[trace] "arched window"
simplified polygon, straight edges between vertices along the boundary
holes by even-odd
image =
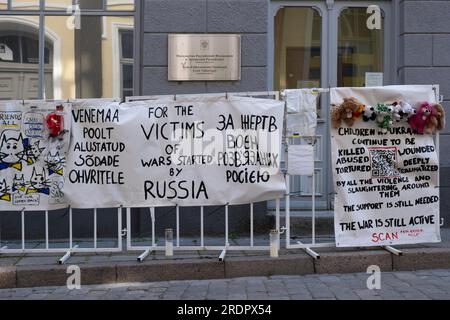
[[[9,21],[1,24],[0,31],[0,100],[15,99],[37,99],[39,95],[39,41],[38,30],[19,23]],[[53,96],[53,43],[46,40],[44,50],[44,59],[45,63],[44,70],[45,74],[46,96],[50,98]]]
[[[35,64],[39,64],[39,40],[29,35],[11,34],[10,32],[4,33],[0,32],[0,63],[12,63]],[[45,64],[50,65],[52,58],[51,60],[52,45],[47,42],[44,51],[44,58]]]

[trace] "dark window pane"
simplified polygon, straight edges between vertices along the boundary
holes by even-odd
[[[121,33],[122,45],[122,58],[127,58],[132,59],[133,57],[133,32],[129,31],[125,31]]]
[[[123,64],[122,67],[122,86],[124,89],[128,89],[133,88],[133,65],[129,64]]]
[[[49,64],[50,58],[50,48],[46,47],[44,49],[44,62],[45,64]]]
[[[38,64],[39,62],[39,44],[38,40],[26,37],[22,37],[23,62],[24,63]]]
[[[20,41],[18,36],[0,36],[0,61],[20,63],[20,45],[19,41]]]

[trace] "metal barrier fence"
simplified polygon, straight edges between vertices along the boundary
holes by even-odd
[[[82,248],[77,244],[75,243],[73,235],[73,210],[69,206],[68,210],[69,224],[68,230],[69,234],[68,241],[68,246],[60,247],[51,247],[49,237],[50,232],[49,223],[49,216],[53,211],[45,211],[45,236],[43,246],[43,248],[27,248],[26,245],[25,229],[26,215],[27,213],[31,215],[36,214],[36,212],[28,212],[24,210],[20,211],[21,231],[20,248],[10,248],[7,246],[0,247],[0,254],[23,254],[28,253],[32,254],[47,253],[64,253],[64,255],[59,261],[60,265],[64,263],[70,258],[73,253],[92,253],[118,252],[122,251],[122,238],[123,234],[122,221],[122,208],[117,208],[117,246],[109,248],[100,248],[98,245],[98,240],[97,233],[98,229],[97,220],[97,209],[93,209],[93,247]]]
[[[250,219],[250,245],[246,246],[230,245],[229,240],[229,205],[224,206],[225,221],[224,230],[225,233],[223,245],[209,246],[204,243],[204,206],[199,206],[200,222],[200,244],[197,246],[180,246],[180,206],[175,206],[176,216],[176,223],[175,242],[173,246],[173,251],[220,251],[219,260],[221,261],[225,258],[227,251],[270,251],[270,244],[264,245],[254,245],[254,203],[250,203],[249,217]],[[171,245],[167,238],[164,246],[158,245],[155,239],[155,208],[150,208],[152,235],[151,245],[145,246],[133,246],[131,236],[131,210],[127,208],[127,244],[126,249],[129,251],[142,251],[143,253],[138,257],[138,261],[143,261],[152,251],[168,251]],[[127,97],[126,102],[152,100],[156,100],[162,98],[172,98],[176,100],[183,97],[228,97],[235,96],[262,97],[271,98],[277,100],[281,99],[279,91],[266,91],[264,92],[248,92],[212,94],[165,95],[151,96]],[[280,239],[280,199],[273,199],[275,202],[275,219],[276,241],[275,245],[279,248]]]
[[[133,246],[132,241],[131,218],[131,208],[126,208],[126,228],[122,224],[122,207],[117,208],[117,246],[108,248],[98,247],[98,241],[97,232],[98,228],[97,215],[97,209],[93,209],[93,229],[94,239],[92,247],[80,248],[73,237],[73,209],[68,207],[69,223],[69,235],[67,247],[54,248],[50,246],[49,235],[49,211],[45,211],[45,243],[43,248],[26,248],[25,225],[27,211],[21,210],[21,248],[8,248],[8,246],[0,246],[0,254],[51,253],[65,253],[59,261],[60,265],[64,263],[75,253],[91,253],[122,252],[123,248],[122,238],[126,235],[126,250],[143,252],[137,259],[142,262],[152,251],[165,251],[168,256],[172,255],[174,251],[220,251],[219,260],[225,259],[227,251],[271,251],[275,248],[276,254],[280,248],[280,234],[285,234],[285,249],[302,249],[312,257],[316,259],[321,258],[319,254],[312,249],[322,247],[335,247],[335,242],[318,243],[316,236],[315,176],[312,174],[312,214],[311,243],[303,243],[298,240],[295,244],[291,244],[290,217],[290,177],[287,173],[288,136],[284,134],[283,143],[285,154],[285,173],[287,189],[284,197],[285,203],[285,226],[280,226],[280,205],[281,199],[273,199],[275,203],[275,230],[272,230],[275,235],[267,245],[255,245],[254,236],[254,204],[250,203],[249,217],[250,221],[250,244],[246,246],[229,245],[229,205],[224,205],[225,213],[224,235],[223,245],[205,246],[204,206],[199,206],[200,226],[200,244],[196,246],[180,246],[180,206],[175,207],[176,224],[175,229],[175,243],[171,242],[170,232],[168,232],[164,245],[159,244],[156,238],[156,230],[155,207],[148,208],[151,219],[151,225],[152,235],[148,245]],[[234,96],[263,97],[271,97],[276,100],[280,100],[280,93],[276,91],[266,91],[264,92],[251,92],[225,93],[219,95]],[[127,98],[126,102],[149,100],[154,100],[162,97],[167,98],[167,96],[144,96]],[[389,246],[382,247],[395,255],[400,255],[401,251]],[[436,133],[436,150],[439,158],[439,133]],[[439,86],[435,86],[436,97],[439,97]],[[200,96],[218,96],[218,94],[201,94]],[[198,94],[177,96],[188,97],[199,96]],[[329,89],[317,89],[321,92],[327,92]],[[170,95],[175,99],[177,99],[176,95]]]

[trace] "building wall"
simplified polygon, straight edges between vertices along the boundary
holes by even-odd
[[[268,23],[267,19],[268,7],[268,0],[170,0],[145,0],[143,23],[143,55],[142,94],[147,95],[159,94],[229,92],[244,91],[267,91],[267,33]],[[242,74],[241,81],[233,82],[167,82],[167,39],[169,33],[207,33],[238,33],[242,35]]]
[[[222,92],[267,90],[267,56],[268,10],[269,0],[194,0],[190,1],[180,0],[145,0],[143,16],[141,91],[142,95]],[[450,0],[392,0],[399,3],[399,11],[394,19],[399,25],[398,77],[397,84],[439,84],[445,100],[443,105],[447,110],[447,118],[450,119],[450,23]],[[167,34],[172,33],[207,33],[242,33],[242,80],[238,82],[167,82]],[[441,136],[441,215],[445,218],[446,226],[450,225],[450,161],[445,150],[450,150],[450,124]],[[391,48],[392,55],[397,55],[395,48]]]
[[[267,91],[267,56],[268,0],[145,0],[143,10],[142,45],[143,69],[141,75],[141,94],[146,95],[231,92],[254,91]],[[241,45],[242,59],[241,80],[232,82],[168,82],[167,56],[168,38],[168,33],[236,33],[241,34]],[[235,232],[241,234],[249,231],[249,206],[236,206],[230,208],[230,233]],[[205,233],[210,234],[218,234],[223,233],[224,224],[223,220],[224,212],[217,208],[210,208],[212,213],[206,214],[205,225]],[[199,235],[199,208],[184,208],[183,214],[179,217],[186,219],[182,223],[185,228],[184,232],[190,233],[195,232]],[[273,219],[266,216],[266,203],[255,206],[255,232],[268,233]],[[135,230],[140,230],[140,234],[147,234],[149,225],[144,211],[136,221]],[[174,219],[173,214],[167,215],[162,214],[158,220],[161,225],[167,227],[174,227]]]
[[[440,157],[441,169],[441,215],[445,220],[445,225],[450,226],[450,157],[446,157],[450,154],[450,36],[450,0],[419,0],[405,0],[400,2],[400,49],[399,74],[402,84],[440,84],[440,92],[444,97],[444,105],[447,117],[447,127],[441,136],[440,141],[441,153]]]

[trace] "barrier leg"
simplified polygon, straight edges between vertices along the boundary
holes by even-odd
[[[220,262],[225,260],[226,252],[227,251],[226,248],[224,248],[221,253],[219,257],[219,260]]]
[[[286,176],[286,185],[287,191],[286,189],[285,204],[285,223],[286,243],[286,248],[289,249],[290,245],[290,193],[290,177],[287,173]]]
[[[254,205],[252,202],[250,205],[250,246],[253,247],[254,245],[254,220],[253,222],[254,216]]]
[[[203,249],[204,245],[204,208],[202,205],[200,208],[200,218],[201,228],[200,233],[201,231],[200,245]]]
[[[316,219],[315,202],[316,198],[315,200],[315,167],[313,168],[312,183],[312,243],[315,244],[316,242]]]
[[[155,227],[155,208],[153,207],[151,208],[150,209],[151,219],[152,237],[152,245],[153,247],[156,246],[156,242]]]
[[[45,245],[47,250],[49,250],[49,228],[48,211],[45,211]]]
[[[152,248],[146,249],[137,259],[138,262],[143,262],[148,256],[148,255],[154,251],[154,247]]]
[[[320,254],[319,254],[313,250],[309,247],[303,248],[303,250],[310,256],[314,259],[316,260],[320,259]],[[297,241],[297,244],[303,245],[304,244],[300,241]]]
[[[280,248],[280,230],[280,200],[278,197],[276,200],[276,223],[277,237],[277,241],[278,251]]]
[[[228,203],[225,207],[225,246],[228,247],[229,245],[229,227],[228,223],[229,213],[228,209],[229,209]]]
[[[121,252],[123,250],[122,239],[122,234],[123,230],[122,229],[122,206],[118,208],[118,247]]]
[[[131,246],[131,208],[126,208],[126,222],[127,238],[126,240],[127,250],[130,250]]]
[[[73,248],[73,238],[72,221],[72,209],[73,208],[69,207],[69,247],[72,248]],[[70,255],[69,256],[70,258]]]
[[[94,208],[94,248],[96,249],[98,245],[97,236],[97,210],[98,209]]]
[[[23,209],[21,213],[21,228],[22,246],[22,250],[25,251],[25,209]]]
[[[60,260],[59,258],[58,264],[60,264],[61,265],[66,263],[72,255],[74,249],[76,249],[80,246],[76,245],[74,246],[68,251],[66,253]]]
[[[177,204],[176,209],[176,238],[176,246],[179,247],[180,245],[180,229],[179,212],[179,207]]]

